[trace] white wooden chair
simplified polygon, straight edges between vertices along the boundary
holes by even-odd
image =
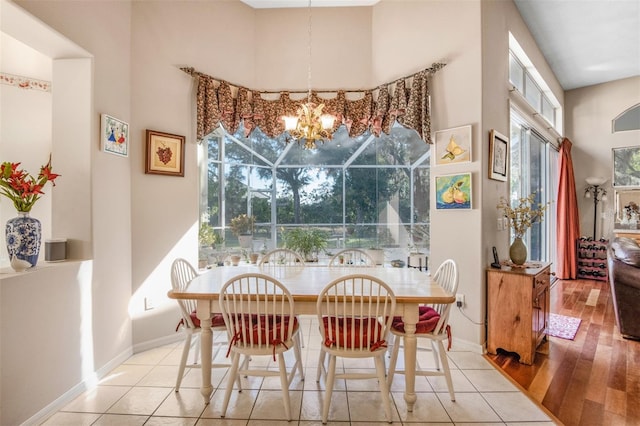
[[[326,392],[324,398],[322,412],[322,424],[327,423],[330,405],[335,379],[377,379],[386,418],[390,424],[392,420],[390,396],[385,375],[384,357],[386,352],[386,340],[393,316],[396,302],[394,293],[388,285],[375,277],[362,274],[352,274],[334,280],[323,289],[317,300],[317,313],[322,341],[321,350],[329,356],[329,365],[326,374]],[[376,373],[362,373],[358,372],[336,373],[336,362],[338,357],[351,358],[374,358]],[[318,381],[324,368],[324,362],[318,364]]]
[[[329,266],[354,267],[363,266],[361,267],[371,266],[375,266],[375,261],[363,250],[355,248],[348,248],[340,251],[333,256],[332,257],[329,262]]]
[[[330,267],[367,267],[376,266],[375,261],[363,250],[355,248],[348,248],[340,251],[331,257],[329,264]],[[325,371],[325,366],[326,354],[324,351],[320,351],[319,358],[319,364],[323,367],[318,369],[318,375],[317,380],[319,381],[321,376]]]
[[[264,271],[277,278],[279,273],[278,269],[282,267],[301,266],[305,266],[305,260],[300,254],[290,249],[284,248],[277,248],[266,253],[258,262],[258,266]],[[304,347],[304,336],[301,329],[300,331],[300,341],[301,347]]]
[[[278,248],[268,252],[262,257],[258,263],[258,266],[304,266],[305,262],[302,256],[296,252],[292,250],[284,248]]]
[[[238,391],[241,391],[239,376],[280,376],[284,407],[288,421],[293,418],[288,390],[297,370],[304,381],[299,335],[300,325],[294,313],[294,304],[293,299],[286,287],[273,277],[257,273],[250,273],[237,276],[226,282],[220,291],[219,304],[228,333],[232,337],[228,352],[232,357],[227,386],[221,411],[221,417],[225,417],[234,382],[238,383]],[[269,368],[263,364],[250,367],[248,363],[240,364],[240,355],[247,357],[269,356],[278,361],[278,369]],[[284,355],[289,349],[294,349],[295,363],[289,372],[286,367]]]
[[[175,392],[179,391],[184,374],[186,368],[200,368],[201,366],[198,362],[199,351],[200,321],[196,315],[196,300],[176,299],[180,308],[182,317],[176,329],[182,328],[185,334],[185,338],[176,383]],[[174,259],[171,268],[171,279],[172,289],[177,292],[184,291],[188,285],[198,274],[196,270],[189,262],[182,258]],[[226,333],[226,328],[223,318],[221,314],[214,314],[212,318],[212,332],[220,331]],[[214,343],[217,347],[214,356],[218,353],[226,341],[218,341],[214,338]],[[216,363],[211,366],[216,368],[221,367],[227,368],[231,364],[227,363]],[[193,364],[187,364],[187,359],[192,348],[193,348]]]
[[[434,358],[436,370],[416,370],[416,376],[444,376],[446,381],[451,401],[455,401],[455,395],[448,360],[443,342],[450,340],[450,330],[448,324],[448,320],[452,304],[438,304],[429,306],[420,306],[420,320],[416,327],[415,337],[419,339],[429,339]],[[448,259],[441,264],[435,273],[433,279],[450,294],[456,294],[458,285],[458,273],[455,261]],[[391,329],[391,333],[395,337],[387,380],[390,388],[395,373],[403,374],[404,370],[395,370],[401,340],[405,335],[404,326],[400,317],[395,317]]]

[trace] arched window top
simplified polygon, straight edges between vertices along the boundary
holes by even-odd
[[[640,130],[640,103],[629,108],[623,112],[613,119],[612,124],[612,133],[623,131],[634,130]]]

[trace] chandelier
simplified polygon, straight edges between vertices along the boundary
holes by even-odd
[[[322,102],[318,105],[312,102],[311,75],[312,75],[311,64],[311,0],[308,1],[308,89],[307,102],[301,105],[297,111],[296,116],[284,116],[285,128],[291,138],[287,138],[287,142],[291,139],[295,140],[306,149],[313,149],[317,148],[316,142],[324,143],[325,139],[331,139],[333,126],[336,118],[330,114],[322,113],[325,106]]]

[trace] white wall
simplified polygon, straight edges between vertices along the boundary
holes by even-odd
[[[98,367],[94,363],[94,340],[101,338],[93,332],[94,323],[91,313],[92,290],[90,285],[92,272],[90,261],[69,261],[54,265],[44,264],[31,271],[4,277],[0,285],[0,296],[1,376],[0,425],[16,425],[20,424],[73,388],[80,392],[78,384],[93,377]]]
[[[317,90],[342,88],[361,89],[373,87],[371,62],[373,53],[372,30],[372,8],[364,7],[351,7],[329,8],[312,8],[312,63],[312,87]],[[255,58],[254,79],[253,88],[275,90],[289,89],[306,91],[308,87],[308,11],[305,7],[292,9],[255,9],[255,22],[251,49]],[[277,26],[277,22],[287,23]]]
[[[567,113],[565,117],[567,135],[574,144],[572,150],[579,207],[581,235],[592,236],[594,207],[593,199],[585,199],[583,195],[586,185],[585,178],[591,176],[600,176],[608,179],[605,185],[608,197],[606,201],[598,204],[598,216],[597,237],[611,238],[613,230],[615,199],[612,189],[612,149],[616,148],[640,145],[640,130],[612,133],[612,120],[628,108],[640,102],[640,77],[634,77],[603,84],[567,91],[565,95]]]

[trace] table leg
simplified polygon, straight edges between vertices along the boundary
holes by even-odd
[[[406,305],[404,310],[403,319],[405,331],[404,342],[405,393],[404,398],[406,403],[408,412],[412,412],[417,398],[415,391],[416,351],[417,353],[417,340],[415,336],[416,326],[418,319],[418,304],[414,305]]]
[[[213,389],[211,381],[212,349],[211,309],[211,300],[198,300],[196,309],[198,319],[200,320],[201,328],[200,344],[201,356],[201,393],[204,399],[204,404],[209,404]]]

